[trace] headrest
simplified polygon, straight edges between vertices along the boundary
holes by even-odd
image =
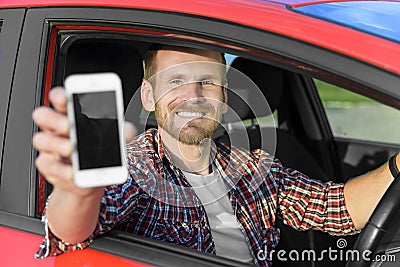
[[[134,47],[128,44],[120,43],[111,43],[106,41],[102,42],[98,40],[94,42],[84,40],[86,42],[76,42],[69,48],[66,59],[65,76],[72,74],[79,73],[108,72],[114,72],[120,76],[123,90],[124,108],[126,109],[135,91],[140,87],[143,76],[143,65],[141,57]]]
[[[224,114],[224,122],[233,122],[238,120],[238,117],[243,120],[266,116],[272,113],[279,105],[283,89],[283,77],[285,70],[262,63],[238,57],[234,59],[227,73],[228,87],[228,105],[232,110]],[[237,115],[232,114],[232,112],[236,113]]]

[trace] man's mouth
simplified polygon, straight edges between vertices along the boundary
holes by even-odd
[[[203,117],[207,114],[204,112],[195,112],[179,111],[181,112],[176,112],[177,115],[181,117],[190,118],[196,118]]]

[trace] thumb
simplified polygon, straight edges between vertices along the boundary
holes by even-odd
[[[134,138],[135,138],[137,134],[137,130],[136,128],[131,122],[125,121],[124,126],[124,134],[126,143],[128,143],[132,142]]]
[[[53,106],[58,112],[65,113],[67,112],[67,100],[64,88],[62,87],[56,87],[51,90],[50,89],[49,96],[50,100],[53,105]]]

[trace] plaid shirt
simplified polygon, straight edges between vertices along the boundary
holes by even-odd
[[[270,266],[268,253],[275,248],[279,240],[279,230],[275,224],[277,217],[282,218],[286,224],[298,230],[317,229],[336,235],[352,234],[357,232],[345,205],[343,190],[343,184],[325,183],[310,179],[298,171],[283,167],[280,162],[264,151],[258,150],[251,152],[219,144],[213,147],[215,158],[213,162],[225,182],[234,213],[247,242],[256,264],[263,266]],[[167,153],[164,153],[163,144],[157,130],[152,129],[139,136],[136,142],[130,144],[127,149],[130,176],[125,184],[108,186],[102,200],[99,222],[92,236],[80,244],[68,244],[56,238],[48,228],[46,216],[43,216],[47,235],[35,257],[41,258],[87,247],[95,237],[109,231],[114,228],[138,235],[182,245],[208,253],[215,253],[215,247],[205,210],[200,201],[188,183],[181,171],[172,164]]]

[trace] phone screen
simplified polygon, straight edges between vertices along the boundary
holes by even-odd
[[[73,99],[75,118],[75,126],[77,138],[77,144],[79,163],[79,169],[82,170],[97,168],[120,166],[122,165],[119,138],[119,132],[117,115],[116,98],[115,91],[103,91],[101,92],[79,93],[73,93]]]

